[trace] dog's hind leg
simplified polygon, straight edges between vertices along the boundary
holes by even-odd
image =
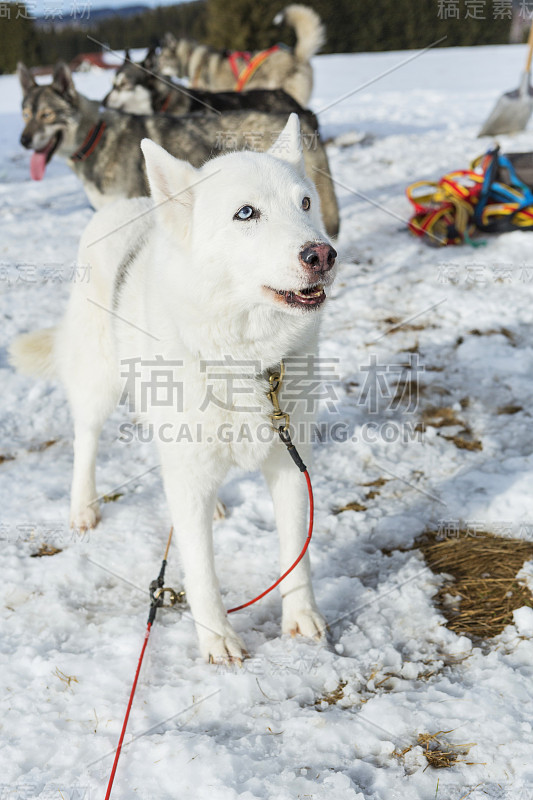
[[[66,390],[74,423],[74,463],[71,496],[70,524],[73,528],[82,529],[92,528],[98,523],[100,516],[95,483],[95,466],[99,435],[105,421],[117,403],[120,387],[109,313],[88,302],[87,297],[73,291],[67,313],[56,338],[56,348],[59,373]]]
[[[89,382],[85,384],[85,391],[81,392],[71,387],[67,387],[74,423],[74,460],[71,496],[70,525],[76,529],[88,529],[96,526],[100,519],[100,513],[95,480],[95,470],[99,436],[105,421],[115,406],[118,398],[118,385],[115,391],[101,380],[103,375],[96,375],[97,366],[96,364],[92,374],[87,373],[85,377]]]
[[[304,477],[296,467],[287,453],[284,445],[276,442],[263,466],[263,472],[268,484],[273,500],[280,543],[280,574],[284,573],[297,558],[303,548],[307,533],[308,505],[308,494]],[[317,608],[312,586],[309,557],[307,553],[298,565],[280,585],[283,602],[282,629],[283,633],[298,634],[318,639],[325,635],[326,623]],[[304,463],[309,464],[311,457],[311,447],[297,445]]]
[[[101,424],[83,422],[78,419],[75,423],[74,454],[74,463],[71,493],[71,501],[70,524],[73,529],[82,530],[95,527],[101,518],[95,483],[95,469],[98,441],[101,430]]]

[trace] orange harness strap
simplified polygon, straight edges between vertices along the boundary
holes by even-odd
[[[233,91],[241,92],[252,76],[268,57],[280,49],[280,45],[274,45],[268,49],[257,53],[247,64],[239,76],[236,84]],[[235,75],[234,63],[230,58],[230,64]],[[239,56],[244,55],[239,53]]]

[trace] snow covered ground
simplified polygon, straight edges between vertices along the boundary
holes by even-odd
[[[533,799],[533,641],[526,611],[483,649],[447,630],[432,601],[440,583],[410,544],[426,528],[482,527],[533,541],[533,432],[529,403],[533,390],[532,312],[533,235],[519,232],[485,238],[485,246],[433,250],[407,234],[406,184],[466,166],[489,145],[475,136],[500,92],[516,87],[526,51],[520,46],[432,50],[412,60],[413,52],[318,57],[313,102],[326,136],[343,217],[339,245],[344,264],[324,318],[322,356],[334,369],[334,410],[321,409],[329,433],[317,447],[313,478],[318,512],[311,555],[318,602],[331,626],[327,645],[279,636],[280,600],[275,593],[232,620],[253,654],[240,670],[208,666],[199,657],[193,624],[186,612],[163,611],[152,634],[112,795],[116,800],[291,799],[394,800]],[[157,573],[170,523],[152,444],[121,441],[119,427],[127,418],[118,410],[104,430],[97,470],[98,487],[116,500],[104,505],[101,526],[83,538],[67,530],[73,435],[62,387],[16,375],[7,363],[7,345],[17,333],[55,324],[68,296],[80,233],[92,213],[80,184],[64,164],[54,158],[41,184],[29,180],[29,154],[20,147],[20,93],[14,76],[0,77],[0,281],[2,410],[0,460],[1,615],[0,798],[103,798],[144,632],[148,583]],[[277,551],[272,508],[261,476],[234,474],[221,492],[229,514],[214,530],[218,572],[228,606],[254,595],[277,576]],[[442,771],[429,768],[416,736],[441,731],[451,744],[472,744],[454,767]],[[458,421],[455,427],[429,426],[422,436],[414,430],[424,410],[451,407]],[[75,77],[79,89],[93,98],[105,95],[111,75],[96,72]],[[500,142],[507,151],[533,150],[530,130]],[[181,584],[177,553],[170,552],[168,584]],[[45,541],[63,550],[51,558],[30,558]],[[339,507],[356,502],[365,509],[334,514]],[[459,448],[450,437],[456,435],[473,449]]]

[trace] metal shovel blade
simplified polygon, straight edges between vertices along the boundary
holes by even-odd
[[[524,130],[533,111],[533,91],[531,87],[529,71],[523,73],[520,88],[502,95],[480,131],[477,137],[514,133]]]

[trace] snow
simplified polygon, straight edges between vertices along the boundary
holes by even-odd
[[[514,611],[513,616],[514,624],[519,634],[523,636],[529,637],[533,636],[533,611],[530,607],[524,606]]]
[[[252,654],[240,670],[211,666],[200,660],[193,623],[186,611],[161,611],[149,643],[112,795],[116,800],[239,799],[444,800],[533,797],[533,612],[520,608],[502,634],[481,648],[447,629],[432,600],[440,584],[411,544],[427,528],[482,527],[532,540],[533,431],[529,402],[533,389],[533,347],[530,334],[533,236],[520,232],[485,238],[485,246],[434,249],[407,235],[405,185],[466,166],[490,144],[475,135],[500,94],[517,86],[526,52],[522,46],[439,49],[412,59],[412,52],[317,57],[314,101],[328,146],[343,217],[338,248],[344,263],[323,323],[322,357],[335,365],[335,410],[320,413],[330,432],[317,446],[313,478],[317,509],[311,556],[318,603],[331,626],[327,645],[280,636],[280,600],[274,593],[232,620]],[[154,447],[148,443],[120,441],[119,427],[127,418],[118,410],[104,429],[97,469],[99,491],[123,496],[104,505],[101,526],[83,537],[67,530],[73,435],[63,388],[15,374],[7,361],[7,345],[17,333],[55,324],[68,296],[79,235],[92,214],[80,184],[63,163],[54,158],[41,184],[29,181],[29,154],[20,147],[20,92],[14,75],[0,77],[0,278],[2,409],[0,418],[2,582],[0,797],[88,799],[103,797],[144,633],[148,584],[158,572],[169,523]],[[220,492],[229,514],[215,529],[218,574],[228,608],[255,594],[277,577],[277,551],[272,508],[260,475],[234,474]],[[416,350],[419,359],[413,408],[394,407],[391,394],[363,395],[371,363],[393,383]],[[449,743],[472,745],[452,768],[428,768],[417,734],[442,732]],[[456,426],[414,431],[424,409],[446,406],[457,418]],[[112,76],[97,70],[75,76],[80,91],[103,98]],[[505,151],[531,150],[531,129],[500,141]],[[166,582],[180,586],[178,556],[171,550]],[[447,437],[466,434],[483,449],[460,449]],[[44,541],[63,550],[52,557],[29,558]],[[340,506],[358,501],[366,510],[334,513]],[[341,422],[348,437],[334,436],[332,423]],[[531,563],[521,573],[532,586]],[[379,81],[368,82],[411,58]],[[336,98],[369,84],[335,105]]]

